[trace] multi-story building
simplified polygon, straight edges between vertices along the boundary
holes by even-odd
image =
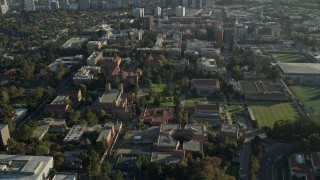
[[[161,7],[157,6],[155,10],[154,15],[156,17],[160,17],[161,15]]]
[[[66,112],[69,107],[70,100],[68,95],[58,95],[51,104],[46,104],[45,109],[45,113],[52,116],[57,117],[64,117],[66,113]]]
[[[59,3],[59,1],[54,0],[50,0],[49,3],[49,9],[52,10],[58,10],[60,8]]]
[[[138,19],[139,18],[145,17],[144,16],[144,8],[134,8],[132,11],[132,16]]]
[[[216,92],[218,92],[220,89],[220,84],[218,80],[214,79],[192,79],[191,82],[191,87],[195,89],[196,89],[198,95],[203,96],[209,96]]]
[[[245,24],[241,24],[237,22],[236,22],[234,26],[233,37],[234,40],[236,41],[245,37],[246,37],[246,36],[248,32],[248,26],[244,25]]]
[[[221,21],[222,19],[222,10],[220,9],[215,9],[213,10],[214,20],[218,21]]]
[[[65,137],[63,141],[63,142],[67,143],[76,141],[80,141],[80,140],[82,137],[84,130],[84,128],[82,126],[78,125],[74,125],[70,130],[68,133]]]
[[[24,0],[24,10],[27,11],[35,11],[35,1],[33,0]]]
[[[0,14],[6,14],[9,10],[9,3],[8,5],[7,0],[0,0]]]
[[[143,17],[143,29],[146,30],[153,30],[154,28],[154,17],[152,16],[147,16]]]
[[[88,58],[87,61],[87,65],[90,66],[96,66],[98,62],[102,60],[103,58],[103,53],[98,51],[93,52]]]
[[[91,0],[79,0],[79,9],[82,10],[90,9],[91,5]]]
[[[202,57],[197,61],[197,66],[199,69],[203,69],[206,73],[213,73],[217,71],[218,70],[217,66],[216,61],[215,59]]]
[[[98,41],[89,41],[86,45],[87,50],[88,54],[92,54],[94,51],[99,50],[101,49],[102,45],[102,43]]]
[[[76,74],[75,74],[73,78],[73,82],[75,85],[86,84],[90,83],[91,82],[93,78],[93,74],[98,73],[100,73],[100,70],[101,68],[97,66],[85,66],[81,68],[80,68]]]
[[[1,168],[0,172],[0,179],[23,179],[42,180],[46,179],[48,175],[51,168],[53,168],[54,163],[53,162],[53,157],[45,156],[35,156],[15,155],[0,155],[0,164]]]
[[[10,135],[8,125],[4,124],[0,124],[0,138],[1,136],[0,147],[1,149],[5,149],[5,148],[7,145],[8,140],[10,139]]]
[[[239,134],[239,126],[235,124],[228,124],[224,123],[221,128],[220,132],[218,134],[218,138],[222,140],[236,140],[234,141],[238,140]]]
[[[179,17],[184,17],[186,12],[185,8],[186,7],[178,6],[174,9],[176,9],[176,16]]]
[[[143,113],[142,117],[144,123],[147,123],[153,126],[158,126],[162,124],[163,123],[168,123],[173,118],[172,115],[171,109],[167,107],[147,107]]]

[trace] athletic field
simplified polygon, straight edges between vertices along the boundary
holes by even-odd
[[[248,104],[250,109],[252,110],[254,115],[257,122],[258,127],[268,126],[272,128],[275,122],[276,122],[280,120],[292,120],[292,121],[296,120],[299,116],[298,112],[292,104],[291,102],[268,101],[250,101]]]
[[[308,60],[304,55],[297,53],[298,54],[282,53],[274,53],[273,52],[272,57],[275,61],[279,61],[283,63],[304,63],[308,62]]]
[[[300,86],[296,85],[298,86],[291,86],[290,88],[292,92],[302,103],[305,109],[309,114],[313,120],[320,121],[320,87],[318,86]]]

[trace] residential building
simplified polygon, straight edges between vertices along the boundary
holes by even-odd
[[[237,40],[245,38],[248,32],[248,26],[241,24],[237,22],[236,22],[234,26],[233,37],[236,42]]]
[[[26,0],[22,1],[24,2],[24,10],[27,11],[35,11],[35,0]]]
[[[222,126],[220,131],[218,135],[218,138],[222,140],[233,140],[237,141],[239,137],[239,126],[236,124],[228,124],[224,123]]]
[[[48,175],[50,170],[54,165],[53,161],[53,157],[45,156],[35,156],[15,155],[0,155],[0,166],[1,168],[0,179],[10,179],[31,180],[45,180]]]
[[[191,88],[197,89],[196,90],[198,95],[203,96],[209,96],[219,91],[220,89],[220,84],[218,80],[214,79],[192,79],[191,82]]]
[[[69,96],[70,100],[72,100],[72,102],[80,102],[82,99],[82,93],[80,89],[74,90],[69,89],[67,90],[62,90],[58,93],[60,94],[64,94]]]
[[[146,123],[147,123],[153,126],[158,126],[162,124],[163,123],[169,123],[169,121],[171,121],[173,117],[172,114],[171,109],[170,109],[167,107],[150,107],[150,106],[146,108],[142,116],[143,122]]]
[[[84,128],[80,125],[74,125],[69,131],[67,135],[65,137],[63,141],[63,142],[67,143],[75,141],[80,141],[80,140],[82,137],[84,130]]]
[[[7,145],[7,143],[10,138],[10,134],[9,130],[8,125],[4,124],[0,124],[0,138],[1,136],[0,147],[1,149],[5,149]]]
[[[152,16],[144,16],[143,19],[143,29],[146,30],[153,30],[154,28],[154,17]]]
[[[90,66],[96,66],[98,62],[102,60],[103,58],[103,53],[98,51],[93,52],[88,58],[87,61],[87,65]]]
[[[186,13],[185,7],[179,6],[177,6],[176,9],[176,16],[179,17],[184,17]]]

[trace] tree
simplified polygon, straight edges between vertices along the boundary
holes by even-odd
[[[35,149],[35,154],[38,156],[44,156],[49,154],[50,153],[50,149],[46,146],[41,144],[39,145],[37,145]]]
[[[153,104],[155,106],[160,106],[160,99],[159,101],[158,97],[155,97]]]
[[[111,179],[118,180],[124,180],[123,173],[119,170],[118,170],[114,171],[114,172],[111,177],[113,178]]]
[[[1,103],[6,104],[8,104],[10,100],[10,97],[8,92],[3,90],[1,93]]]
[[[90,125],[95,125],[99,122],[98,119],[97,115],[94,113],[89,109],[88,110],[86,114],[86,122]]]
[[[65,68],[63,64],[59,64],[56,70],[55,75],[55,79],[59,81],[61,81],[63,77],[67,72],[66,66]]]

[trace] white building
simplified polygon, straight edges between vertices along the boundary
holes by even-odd
[[[179,17],[184,17],[186,12],[185,9],[185,7],[179,6],[177,6],[176,9],[176,16]]]
[[[155,10],[155,14],[154,12],[155,17],[157,17],[161,16],[161,7],[157,6]]]
[[[132,11],[132,16],[136,18],[140,18],[144,17],[144,8],[134,8]]]
[[[33,0],[24,0],[24,10],[27,11],[35,11],[35,1]]]
[[[53,157],[45,156],[35,156],[13,155],[0,155],[0,179],[9,179],[30,180],[45,180],[48,175],[51,168],[53,168]]]
[[[217,71],[217,67],[216,60],[211,58],[209,58],[201,57],[197,62],[197,64],[198,68],[202,69],[206,72],[210,72],[213,73]]]

